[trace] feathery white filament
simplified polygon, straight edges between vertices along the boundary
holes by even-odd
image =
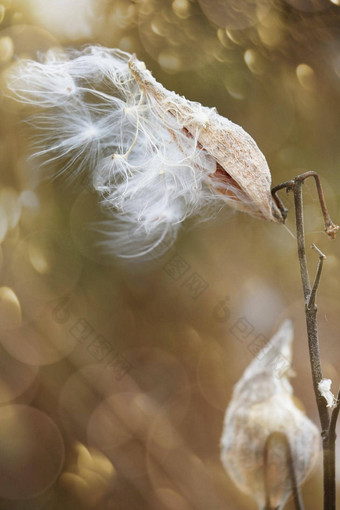
[[[101,228],[108,233],[104,244],[108,250],[122,257],[143,256],[158,248],[158,256],[161,252],[160,245],[167,249],[175,239],[181,223],[189,216],[204,211],[207,218],[207,209],[216,202],[237,201],[239,196],[243,203],[248,199],[232,179],[219,184],[222,194],[216,193],[214,179],[207,185],[208,176],[213,176],[216,170],[216,161],[198,142],[200,131],[217,115],[215,110],[202,107],[197,103],[189,103],[195,106],[195,115],[187,114],[188,122],[195,127],[188,132],[177,117],[176,94],[170,92],[166,102],[161,108],[155,97],[138,83],[129,66],[131,55],[118,50],[111,50],[100,47],[89,47],[81,51],[70,51],[65,59],[50,56],[43,62],[25,60],[19,63],[10,77],[8,85],[17,100],[41,109],[29,119],[37,130],[35,155],[58,164],[59,173],[68,171],[68,175],[74,176],[85,171],[90,175],[94,187],[101,197],[110,218]]]
[[[318,389],[321,395],[325,399],[327,403],[327,407],[331,408],[331,409],[335,408],[337,404],[337,400],[331,390],[331,386],[332,382],[331,379],[322,379],[318,384]]]

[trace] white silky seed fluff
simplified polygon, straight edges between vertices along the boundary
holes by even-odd
[[[59,172],[71,177],[83,172],[87,173],[100,197],[108,218],[100,228],[106,234],[105,248],[118,256],[127,258],[164,253],[176,238],[180,226],[187,217],[196,215],[202,220],[206,220],[225,204],[258,217],[275,221],[283,220],[270,195],[270,171],[263,155],[253,140],[241,127],[218,115],[215,109],[204,107],[166,90],[134,56],[116,49],[112,50],[97,46],[90,46],[80,51],[72,50],[61,56],[51,52],[44,56],[41,61],[23,60],[14,66],[8,80],[8,87],[15,99],[36,108],[30,120],[36,130],[35,156],[42,157],[45,161],[58,163]]]
[[[327,403],[327,407],[331,408],[331,409],[335,408],[337,404],[337,400],[331,390],[331,387],[332,383],[331,379],[327,379],[323,378],[318,384],[318,389],[320,393],[325,399]]]

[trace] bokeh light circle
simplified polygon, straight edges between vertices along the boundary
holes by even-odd
[[[60,360],[71,352],[76,345],[76,341],[66,326],[62,323],[57,321],[54,315],[55,301],[52,301],[44,306],[35,321],[25,324],[18,328],[9,330],[3,332],[0,338],[0,343],[3,347],[12,357],[25,364],[40,366],[48,365]]]
[[[210,405],[215,408],[224,411],[226,408],[230,394],[230,384],[231,386],[230,376],[226,367],[228,367],[229,359],[227,352],[215,341],[211,339],[205,350],[203,351],[197,367],[197,382],[200,389],[201,393]]]
[[[127,350],[124,354],[133,368],[130,373],[131,376],[142,392],[146,394],[151,398],[164,410],[171,406],[174,406],[174,415],[179,422],[184,417],[190,403],[191,394],[189,377],[181,362],[173,355],[160,348],[141,347]],[[164,373],[167,377],[162,377]]]
[[[73,204],[70,216],[70,223],[72,239],[80,252],[89,259],[101,265],[107,266],[111,266],[116,263],[112,253],[106,253],[100,243],[106,240],[105,234],[102,233],[104,226],[104,221],[108,219],[99,205],[99,195],[86,189],[78,195]]]
[[[253,26],[262,20],[268,13],[272,7],[272,0],[267,0],[198,0],[202,10],[209,20],[221,27],[228,29],[239,29],[241,30]]]
[[[312,12],[324,10],[330,7],[331,5],[331,1],[329,0],[285,0],[287,3],[291,5],[298,10],[306,12]]]
[[[136,386],[134,382],[127,373],[121,380],[115,379],[114,375],[108,366],[106,369],[101,363],[87,365],[73,373],[66,381],[59,395],[58,412],[64,428],[71,435],[86,443],[87,439],[87,430],[89,421],[94,411],[100,402],[116,393],[136,391]]]
[[[152,419],[158,408],[150,397],[138,391],[134,392],[124,392],[115,394],[99,404],[92,415],[88,427],[88,439],[90,444],[101,450],[126,477],[133,478],[143,476],[147,473],[146,458],[146,440]]]
[[[164,0],[151,0],[140,5],[138,29],[141,41],[147,53],[165,70],[172,73],[180,71],[197,69],[213,59],[214,52],[220,47],[214,30],[206,21],[199,10],[198,6],[190,2],[183,2],[183,8],[178,7],[179,2],[164,2]]]
[[[58,230],[45,229],[30,234],[20,241],[13,251],[10,268],[10,280],[12,289],[16,294],[26,318],[34,319],[49,302],[70,292],[76,284],[80,275],[82,267],[80,255],[72,241],[65,233]]]
[[[60,44],[56,38],[49,32],[41,27],[27,24],[17,24],[0,30],[0,69],[8,69],[11,64],[16,62],[19,57],[36,58],[37,52],[45,52],[52,48],[60,47]],[[18,109],[18,103],[12,102],[8,105],[10,109]]]
[[[56,480],[61,470],[64,460],[64,444],[59,429],[49,416],[35,408],[21,405],[10,405],[1,408],[0,419],[0,442],[1,446],[0,471],[0,496],[7,499],[27,499],[35,497],[47,490]]]
[[[0,330],[9,330],[20,326],[21,322],[21,309],[19,301],[16,295],[11,288],[7,287],[0,287]]]
[[[162,505],[165,510],[190,510],[192,507],[184,497],[178,492],[174,490],[167,487],[159,487],[155,489],[155,495],[156,497]]]
[[[33,18],[34,22],[44,27],[50,32],[60,39],[73,40],[93,37],[100,27],[103,20],[104,4],[103,0],[73,0],[70,2],[67,0],[30,0],[29,3],[31,17]]]
[[[38,372],[38,367],[21,363],[9,355],[8,355],[6,351],[0,347],[0,371],[1,375],[0,394],[0,405],[12,401],[21,395],[30,388],[36,379]]]

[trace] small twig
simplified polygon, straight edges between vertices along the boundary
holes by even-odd
[[[276,193],[282,189],[286,189],[287,192],[292,188],[294,184],[293,180],[290,181],[287,181],[273,188],[271,191],[274,201],[279,209],[282,215],[284,221],[284,223],[286,219],[288,214],[288,210],[284,205],[281,199]]]
[[[295,208],[296,224],[297,241],[298,249],[298,255],[300,266],[300,271],[302,283],[305,302],[306,304],[311,292],[308,268],[307,263],[305,245],[304,223],[303,210],[303,205],[302,186],[303,182],[300,178],[294,182],[294,188],[293,186]]]
[[[285,433],[277,431],[270,434],[267,439],[265,444],[264,451],[264,460],[265,482],[265,493],[266,495],[265,510],[274,510],[270,503],[270,499],[268,477],[268,461],[270,445],[271,441],[283,442],[285,447],[288,468],[294,502],[296,510],[304,510],[304,507],[298,483],[297,482],[293,458],[289,441]]]
[[[327,492],[325,495],[325,503],[324,508],[326,509],[335,510],[336,506],[336,456],[335,452],[336,436],[336,425],[340,409],[340,389],[337,396],[336,405],[331,414],[330,422],[326,437],[324,439],[324,479],[327,480]]]
[[[315,307],[315,301],[316,295],[319,285],[323,266],[323,262],[326,257],[317,246],[313,243],[310,247],[315,250],[319,255],[319,260],[316,274],[312,288],[309,298],[307,306],[309,308]]]
[[[324,220],[325,231],[331,239],[335,239],[337,231],[339,230],[339,226],[333,223],[328,212],[321,183],[319,175],[313,171],[308,171],[295,178],[295,181],[300,179],[301,183],[309,177],[313,177],[315,181],[319,199],[320,204]]]
[[[324,220],[324,229],[327,234],[331,239],[335,239],[337,233],[340,227],[332,221],[328,212],[320,179],[319,175],[313,171],[308,171],[298,176],[293,180],[287,181],[277,186],[272,189],[272,195],[274,200],[276,204],[280,210],[285,221],[288,213],[288,209],[284,205],[281,199],[277,194],[278,191],[285,188],[288,191],[294,188],[294,185],[298,182],[304,182],[308,177],[313,177],[315,181],[321,208]]]
[[[321,184],[320,178],[316,172],[311,171],[304,174],[306,178],[310,176],[314,177],[317,189],[320,204],[324,219],[325,231],[330,238],[335,239],[337,231],[339,230],[339,226],[333,223],[328,212],[325,201],[323,190]]]
[[[337,421],[340,410],[340,389],[339,389],[337,397],[336,405],[333,410],[331,416],[330,424],[329,429],[329,436],[334,436],[336,439],[336,431],[335,433],[336,425]]]
[[[301,279],[305,301],[305,308],[309,350],[312,373],[313,384],[322,430],[324,431],[328,429],[329,421],[329,417],[325,402],[318,389],[318,384],[323,378],[321,365],[318,335],[317,314],[317,308],[315,303],[313,307],[308,307],[308,303],[311,293],[311,289],[308,269],[306,257],[303,210],[302,187],[303,180],[300,175],[295,181],[293,190],[294,194],[296,220],[296,224],[298,251],[298,255],[300,266]]]

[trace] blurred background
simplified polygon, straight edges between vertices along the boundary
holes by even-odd
[[[292,197],[283,197],[291,210],[286,227],[267,223],[223,209],[212,223],[200,225],[188,221],[174,247],[157,261],[129,264],[100,254],[91,224],[98,216],[97,199],[83,187],[55,179],[37,180],[37,162],[28,158],[30,131],[22,128],[22,108],[2,97],[0,128],[0,506],[1,510],[76,509],[236,510],[257,508],[252,499],[238,492],[223,469],[219,457],[219,444],[225,411],[235,383],[253,358],[253,341],[267,341],[284,318],[291,317],[295,325],[293,389],[312,421],[319,423],[311,383],[304,320],[304,309],[297,262]],[[339,222],[340,167],[339,118],[340,67],[340,0],[313,0],[0,0],[0,67],[2,87],[12,64],[20,57],[36,58],[38,52],[92,43],[136,53],[165,87],[208,106],[215,106],[220,114],[243,126],[251,134],[267,158],[275,185],[308,169],[320,172],[332,220]],[[314,241],[327,255],[318,300],[322,357],[325,377],[332,378],[335,393],[340,383],[338,338],[340,309],[339,242],[330,242],[326,237],[313,182],[304,184],[307,247]],[[321,461],[303,490],[307,509],[322,508],[322,477]],[[316,254],[308,252],[312,275],[317,263]]]

